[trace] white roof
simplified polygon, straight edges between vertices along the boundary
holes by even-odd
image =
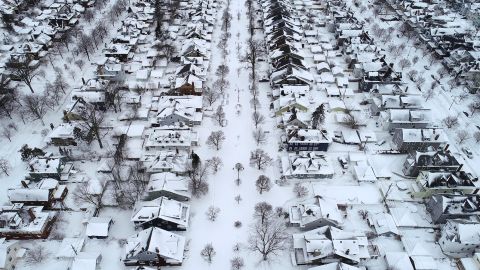
[[[393,270],[414,270],[414,269],[410,261],[407,253],[405,252],[386,252],[385,257],[388,267],[388,269]]]
[[[101,237],[107,237],[110,224],[112,220],[111,218],[93,217],[92,217],[88,223],[86,229],[86,235],[90,237],[90,236]]]
[[[144,251],[153,252],[151,253],[158,254],[168,261],[170,260],[177,263],[181,263],[183,260],[183,255],[185,244],[185,239],[184,237],[156,227],[153,227],[139,232],[128,239],[125,247],[127,258],[134,256]]]
[[[99,253],[91,252],[79,252],[75,257],[73,262],[72,265],[71,270],[96,270],[97,268],[97,260],[102,257]]]
[[[71,258],[75,257],[76,253],[80,252],[84,244],[84,239],[82,238],[64,238],[61,243],[56,255],[57,258]]]

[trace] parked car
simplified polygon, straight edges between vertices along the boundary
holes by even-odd
[[[339,155],[338,160],[340,163],[343,169],[348,169],[349,166],[348,165],[347,161],[345,157],[340,156]]]
[[[462,147],[461,151],[462,149],[462,151],[468,158],[472,159],[473,157],[473,152],[467,147]]]

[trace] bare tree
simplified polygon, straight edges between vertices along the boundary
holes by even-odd
[[[104,120],[104,113],[93,106],[89,104],[85,104],[79,112],[80,118],[80,122],[81,130],[86,131],[86,134],[82,134],[82,138],[88,142],[92,142],[96,138],[100,148],[103,148],[102,138],[100,130]]]
[[[278,255],[279,252],[285,250],[287,247],[288,234],[287,234],[285,225],[280,219],[272,218],[265,222],[266,223],[257,222],[252,226],[250,234],[248,241],[248,245],[250,250],[258,252],[263,256],[263,260],[268,260],[269,256],[274,255]]]
[[[297,182],[294,186],[293,191],[299,199],[300,198],[307,196],[309,192],[307,188],[303,185],[302,184]]]
[[[470,135],[468,131],[466,130],[459,130],[458,132],[457,130],[456,137],[457,141],[459,144],[463,144],[466,140],[470,138]]]
[[[206,87],[203,91],[202,95],[208,103],[210,107],[212,104],[216,102],[220,96],[220,94],[217,88],[215,87],[209,88],[211,87]]]
[[[257,144],[258,145],[266,142],[266,137],[265,132],[261,127],[257,129],[252,133],[254,139]]]
[[[92,48],[93,41],[91,37],[87,35],[83,34],[82,34],[79,39],[78,42],[78,48],[86,54],[88,61],[92,61],[90,59],[90,51]]]
[[[109,183],[105,180],[98,180],[98,187],[93,187],[87,182],[80,183],[75,189],[73,193],[73,197],[77,202],[82,203],[89,204],[95,207],[98,212],[104,206],[102,201],[106,192]]]
[[[256,81],[256,71],[258,58],[263,54],[265,47],[264,43],[259,40],[252,39],[248,39],[247,46],[245,54],[241,59],[242,62],[246,63],[251,70],[252,79],[252,83]]]
[[[17,64],[11,69],[12,75],[13,75],[21,81],[25,83],[32,93],[34,93],[34,90],[32,86],[32,82],[35,77],[41,74],[41,72],[36,70],[36,69],[28,65],[28,63],[23,63],[21,64]]]
[[[209,263],[211,263],[213,259],[213,258],[216,254],[216,252],[213,247],[212,243],[209,243],[205,245],[205,246],[201,251],[201,256]]]
[[[480,131],[476,131],[475,133],[474,131],[473,138],[474,138],[476,143],[479,143],[480,141]]]
[[[208,138],[207,139],[207,145],[214,147],[218,151],[221,147],[222,144],[226,137],[225,136],[223,131],[219,130],[220,131],[212,131]]]
[[[236,195],[238,196],[234,196],[236,197],[234,198],[238,205],[242,199],[240,195]]]
[[[325,119],[325,105],[322,103],[321,105],[316,108],[316,109],[312,114],[312,128],[316,129],[317,128],[323,124]],[[296,117],[296,111],[294,111],[295,119]]]
[[[225,122],[226,116],[225,118],[225,113],[222,105],[219,105],[217,108],[216,112],[213,115],[213,117],[221,127],[223,127]]]
[[[425,97],[425,101],[427,101],[435,95],[435,90],[431,88],[427,89],[423,94],[424,99]]]
[[[451,128],[458,125],[458,118],[454,116],[449,116],[445,118],[442,121],[444,125],[448,128]]]
[[[401,59],[398,64],[401,69],[404,70],[406,68],[412,67],[411,66],[411,62],[407,59]]]
[[[359,127],[359,123],[358,122],[354,116],[350,114],[348,114],[344,116],[343,120],[346,125],[352,129],[357,129]]]
[[[219,170],[223,165],[223,164],[222,160],[218,157],[215,156],[208,160],[207,161],[207,166],[212,169],[213,173],[217,173]]]
[[[2,158],[1,160],[0,158],[0,174],[6,174],[4,175],[9,176],[10,173],[12,168],[9,161],[6,159]]]
[[[206,214],[206,215],[209,220],[213,222],[214,221],[217,219],[218,215],[220,212],[220,208],[213,206],[211,206],[207,209]]]
[[[243,258],[239,257],[234,257],[231,261],[231,269],[234,270],[241,270],[244,266],[244,262]]]
[[[254,208],[255,212],[254,213],[254,217],[259,219],[258,220],[263,224],[266,223],[269,219],[273,217],[273,209],[272,205],[266,202],[260,202],[256,204]]]
[[[255,127],[256,128],[265,121],[265,117],[256,111],[252,114],[252,119],[254,123]]]
[[[12,135],[13,137],[12,130],[10,128],[4,127],[3,126],[1,133],[1,135],[5,138],[9,140],[10,143],[11,141]]]
[[[237,163],[236,163],[234,168],[237,172],[237,179],[240,179],[239,174],[241,173],[239,172],[244,170],[244,166],[239,162]]]
[[[261,194],[265,191],[267,191],[267,192],[271,189],[272,185],[270,178],[264,175],[260,175],[256,181],[256,187],[260,194]]]
[[[216,71],[215,73],[218,77],[219,75],[220,80],[225,81],[225,79],[229,72],[229,67],[227,65],[223,64],[222,64],[218,66]]]
[[[272,159],[264,150],[260,149],[257,149],[251,152],[250,160],[250,164],[260,170],[264,169],[270,165],[273,160]]]
[[[480,99],[478,99],[476,100],[471,102],[468,106],[469,110],[470,108],[471,114],[471,115],[475,115],[473,114],[478,110],[480,110]]]
[[[48,258],[49,254],[46,250],[46,249],[39,245],[35,245],[35,246],[29,249],[28,248],[26,259],[27,263],[34,265],[37,265],[41,263]]]
[[[189,188],[193,196],[197,197],[197,198],[208,193],[209,188],[207,180],[208,172],[208,167],[200,163],[196,166],[191,163],[189,163],[186,168],[188,183]]]
[[[44,125],[44,121],[43,118],[47,112],[48,111],[48,107],[47,98],[45,95],[28,95],[23,97],[23,105],[25,108],[34,119],[37,119],[41,121],[42,125]]]

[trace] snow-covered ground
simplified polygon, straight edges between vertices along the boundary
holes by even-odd
[[[204,161],[219,156],[223,164],[218,172],[208,175],[209,191],[205,196],[190,199],[190,227],[179,234],[185,237],[187,242],[182,266],[162,267],[162,269],[230,269],[232,258],[241,257],[245,262],[244,269],[308,269],[310,266],[293,266],[291,256],[292,242],[289,237],[287,248],[265,262],[259,253],[249,250],[247,243],[255,220],[253,216],[255,204],[265,201],[288,212],[289,207],[304,200],[312,199],[316,196],[349,206],[337,211],[342,214],[343,230],[376,234],[361,213],[367,210],[370,216],[389,212],[389,208],[406,207],[423,218],[428,226],[420,228],[399,228],[401,237],[415,240],[427,246],[439,269],[454,269],[453,261],[444,255],[436,242],[437,225],[433,225],[422,201],[397,188],[416,184],[416,180],[402,175],[402,166],[407,154],[379,154],[393,148],[392,136],[376,124],[376,117],[370,117],[369,105],[361,103],[366,99],[364,93],[358,92],[358,83],[350,81],[347,86],[356,93],[346,98],[328,96],[326,90],[331,84],[313,83],[306,95],[309,113],[313,112],[319,105],[340,102],[349,107],[356,108],[366,121],[357,131],[375,134],[378,143],[367,143],[362,147],[333,142],[325,154],[334,172],[333,177],[321,179],[292,179],[282,186],[276,182],[282,178],[281,157],[288,153],[283,146],[285,131],[279,127],[280,118],[270,104],[274,103],[271,85],[267,82],[258,82],[258,112],[266,118],[261,127],[265,131],[266,141],[257,145],[252,135],[255,130],[249,75],[251,71],[241,59],[247,50],[249,36],[246,1],[217,1],[217,9],[212,11],[215,15],[206,85],[214,89],[217,78],[216,70],[222,64],[228,66],[229,72],[226,79],[229,83],[224,95],[210,106],[205,104],[202,124],[193,128],[198,134],[198,145],[190,148]],[[81,151],[85,151],[84,157],[74,161],[75,175],[66,183],[70,191],[65,200],[65,210],[59,211],[59,217],[50,237],[45,240],[21,240],[21,246],[28,249],[39,246],[48,253],[42,262],[32,263],[24,257],[18,261],[16,269],[69,269],[73,258],[55,258],[64,237],[75,237],[86,239],[82,250],[102,253],[99,270],[136,269],[123,264],[125,239],[139,231],[131,221],[132,209],[119,207],[111,200],[105,198],[105,204],[97,216],[112,218],[113,222],[107,239],[88,239],[85,235],[85,224],[92,215],[91,206],[79,203],[73,196],[74,191],[85,179],[98,177],[99,157],[112,157],[116,146],[113,129],[120,126],[149,125],[151,119],[120,121],[121,112],[115,113],[110,109],[106,114],[105,125],[109,127],[103,139],[105,148],[100,149],[95,140],[91,145],[82,144],[74,151],[80,156]],[[459,87],[449,88],[447,82],[453,78],[447,74],[439,78],[440,63],[436,62],[430,65],[426,59],[427,51],[403,36],[398,30],[400,21],[383,22],[373,14],[371,2],[363,1],[366,10],[359,8],[350,0],[346,0],[345,4],[359,20],[366,22],[364,28],[371,31],[374,24],[394,31],[387,43],[376,39],[374,44],[385,49],[387,62],[398,64],[401,59],[418,57],[418,62],[402,71],[405,84],[413,90],[416,86],[407,76],[408,71],[417,70],[425,79],[424,87],[430,87],[435,76],[441,84],[423,105],[433,112],[433,122],[440,125],[445,116],[453,115],[459,119],[458,129],[445,129],[452,148],[465,164],[464,169],[480,176],[480,149],[472,137],[461,146],[468,146],[474,152],[472,160],[465,157],[456,141],[456,130],[465,129],[472,133],[480,126],[479,113],[468,117],[462,112],[468,111],[468,101],[473,95],[459,101],[459,96],[465,91]],[[48,125],[59,126],[62,122],[63,109],[70,100],[71,90],[82,86],[82,80],[94,77],[95,63],[103,57],[102,49],[108,44],[103,41],[91,55],[89,62],[83,54],[77,55],[64,49],[63,55],[53,54],[51,63],[47,62],[38,67],[46,73],[34,79],[33,84],[36,94],[44,93],[47,82],[55,80],[56,69],[60,69],[69,86],[68,91],[59,104],[47,113],[43,120],[46,125],[37,120],[23,123],[19,114],[10,119],[0,119],[0,127],[14,122],[18,127],[10,141],[1,138],[0,157],[8,160],[12,167],[9,175],[0,176],[0,203],[8,204],[7,190],[20,184],[29,170],[28,165],[20,158],[19,149],[25,144],[41,148],[48,152],[58,153],[57,147],[46,145],[44,133],[49,131]],[[398,237],[374,236],[368,242],[379,247],[380,257],[359,263],[369,269],[387,269],[384,253],[406,250],[403,242]],[[354,156],[377,170],[392,176],[387,180],[361,181],[352,160]],[[90,23],[81,19],[77,28],[86,33],[90,33],[95,22],[109,19],[107,14],[117,0],[109,0],[105,7],[95,13],[95,17]],[[263,149],[274,161],[262,171],[250,166],[250,154],[257,148]],[[336,131],[351,132],[352,130],[337,121],[334,107],[327,111],[323,127],[332,134]],[[228,10],[232,17],[226,53],[218,47],[223,32],[221,18],[224,10]],[[301,51],[305,56],[304,61],[312,76],[318,76],[311,50],[312,45],[302,42]],[[328,59],[348,77],[353,77],[341,52],[337,50],[337,55]],[[226,136],[219,150],[214,149],[206,143],[211,132],[221,130]],[[268,192],[259,193],[254,183],[260,175],[267,175],[274,183]],[[328,31],[328,26],[310,25],[317,35],[328,40],[334,46],[336,42],[334,34]],[[121,22],[129,15],[125,10],[109,27],[107,41],[116,36]],[[210,242],[217,253],[210,264],[205,261],[199,252]],[[142,104],[146,108],[164,89],[142,92]],[[142,62],[152,44],[139,45],[131,62]],[[222,127],[212,117],[218,105],[222,105],[227,119]],[[296,182],[304,183],[309,191],[305,198],[298,198],[292,190]],[[392,44],[407,44],[400,57],[388,52],[387,47]],[[294,13],[300,15],[310,12],[319,18],[328,21],[325,11],[307,11],[299,8]],[[218,207],[220,211],[215,221],[209,220],[205,214],[210,206]],[[257,74],[271,73],[268,60],[258,63]],[[180,64],[171,62],[164,71],[169,77]],[[237,172],[234,167],[239,162],[245,167],[240,173],[240,184],[236,184]],[[256,29],[254,39],[265,40],[264,30]],[[29,89],[21,83],[17,88],[22,94],[29,94]],[[339,158],[349,159],[349,168],[342,168]],[[180,48],[185,37],[179,36],[173,43]],[[287,227],[287,233],[292,234],[301,232],[299,228]],[[145,151],[141,143],[132,152],[139,154]],[[154,27],[150,25],[149,42],[154,40]],[[72,63],[79,59],[84,59],[83,67]],[[128,74],[129,80],[135,80],[135,74]],[[263,12],[257,12],[259,20]],[[124,111],[132,108],[124,106]]]

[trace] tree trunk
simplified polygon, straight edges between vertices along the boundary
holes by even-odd
[[[97,138],[98,143],[100,148],[103,148],[103,146],[100,136],[98,129],[98,127],[96,127],[95,130],[95,134]]]
[[[25,81],[25,83],[29,88],[32,94],[33,92],[34,94],[34,91],[31,85],[31,82],[29,82]]]

